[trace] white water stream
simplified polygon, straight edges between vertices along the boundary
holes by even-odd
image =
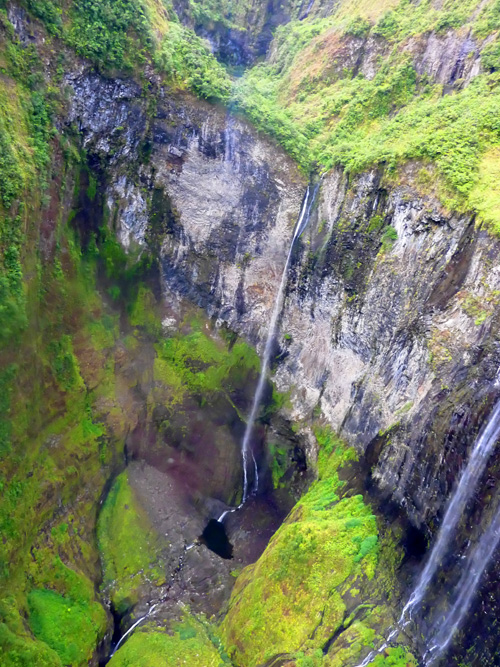
[[[415,588],[403,610],[395,627],[391,629],[388,637],[382,646],[378,651],[372,651],[358,667],[367,667],[388,645],[391,640],[410,622],[412,613],[422,602],[436,573],[441,566],[442,561],[448,549],[466,505],[473,495],[480,479],[484,472],[497,440],[500,436],[500,401],[498,401],[493,410],[485,426],[479,434],[466,467],[463,472],[449,503],[435,543]],[[469,604],[477,586],[482,570],[479,574],[474,588],[469,584],[470,591],[464,590],[463,595],[470,595]],[[472,567],[476,552],[474,552],[466,568]],[[483,570],[486,565],[494,548],[484,563]],[[492,524],[496,539],[495,520]],[[449,627],[452,628],[454,621],[450,621]],[[447,641],[446,647],[451,640],[452,634]],[[490,534],[490,528],[483,537]],[[488,539],[493,542],[491,535]],[[483,541],[481,538],[478,548]]]
[[[250,448],[250,443],[254,425],[261,402],[266,383],[271,354],[273,349],[274,341],[278,319],[281,312],[288,271],[295,243],[304,231],[308,223],[311,212],[321,181],[313,189],[311,195],[311,187],[308,186],[299,217],[294,232],[290,248],[282,274],[280,285],[277,293],[271,317],[264,350],[261,361],[260,373],[250,413],[247,421],[241,448],[243,469],[243,486],[242,501],[238,507],[227,510],[219,517],[218,521],[222,522],[225,516],[242,508],[249,496],[249,481],[248,476],[249,454],[252,458],[255,478],[254,483],[254,492],[258,489],[259,480],[257,463],[254,455]]]
[[[112,651],[109,656],[111,659],[120,646],[129,634],[131,634],[136,627],[150,616],[151,616],[154,611],[159,605],[161,603],[157,603],[152,605],[148,612],[143,616],[138,619],[121,637]]]

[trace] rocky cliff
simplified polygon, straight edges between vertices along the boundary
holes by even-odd
[[[97,59],[94,36],[76,41],[80,4],[67,19],[45,14],[38,3],[8,3],[2,26],[5,89],[14,91],[9,108],[19,127],[2,117],[1,131],[26,173],[15,198],[2,180],[2,227],[17,226],[16,236],[2,235],[3,269],[15,298],[13,260],[23,240],[27,241],[22,259],[28,303],[22,343],[4,383],[11,395],[15,373],[22,379],[12,404],[0,403],[12,443],[5,459],[7,560],[20,553],[30,575],[18,586],[4,578],[3,641],[12,656],[18,650],[30,661],[36,637],[50,647],[42,663],[83,664],[106,635],[106,622],[91,584],[101,579],[94,535],[100,494],[109,490],[99,530],[106,597],[126,627],[156,599],[176,601],[157,621],[168,625],[176,642],[200,634],[208,663],[223,655],[204,639],[208,630],[181,610],[189,601],[193,612],[217,613],[227,602],[232,583],[230,568],[202,546],[184,553],[184,548],[199,541],[205,522],[239,500],[241,472],[239,442],[259,367],[251,346],[262,352],[273,306],[308,182],[325,172],[305,231],[294,247],[272,363],[274,390],[270,387],[254,447],[271,500],[248,518],[227,521],[240,567],[255,559],[317,469],[320,477],[281,527],[258,563],[240,575],[221,633],[231,658],[238,665],[355,665],[373,641],[381,641],[441,520],[446,503],[476,437],[498,397],[500,279],[494,206],[485,194],[498,160],[494,134],[495,34],[473,21],[495,21],[481,4],[462,15],[454,4],[429,3],[420,31],[405,25],[405,4],[388,3],[375,13],[348,3],[302,7],[231,7],[174,6],[183,22],[211,40],[214,51],[231,64],[249,63],[269,49],[266,63],[251,70],[237,86],[236,109],[222,105],[225,78],[190,35],[185,60],[166,69],[168,36],[153,58],[126,63],[114,41],[106,52],[107,66]],[[74,654],[56,650],[61,641],[42,619],[71,594],[91,620],[92,641]],[[467,537],[475,541],[489,518],[498,472],[493,462],[462,522],[455,547],[459,557]],[[471,649],[486,664],[495,664],[495,632],[478,647],[474,630],[459,639],[452,665]],[[144,16],[154,16],[162,38],[181,29],[168,8],[146,2]],[[425,142],[443,128],[424,124],[441,108],[452,141],[440,152]],[[21,360],[25,348],[44,369],[46,396],[30,388],[30,366]],[[482,621],[497,612],[497,594],[492,573],[480,600]],[[20,406],[26,395],[42,416],[37,444]],[[473,111],[462,127],[464,105],[486,97],[493,90],[482,120]],[[79,479],[65,439],[85,454],[88,474]],[[141,529],[145,552],[141,561],[121,541]],[[152,49],[157,33],[134,36],[119,22],[122,38]],[[262,617],[275,619],[275,643],[268,648]],[[52,557],[66,570],[57,584],[47,574]],[[24,535],[20,529],[25,505],[31,507],[32,528]],[[292,44],[281,30],[271,43],[273,27],[291,21]],[[51,123],[54,128],[31,141],[34,124]],[[85,583],[77,595],[68,582],[75,570]],[[213,80],[192,83],[201,62]],[[27,448],[31,458],[19,475],[14,464]],[[1,354],[6,364],[15,347],[10,333]],[[30,173],[27,156],[36,156],[40,182]],[[26,79],[34,49],[37,54],[36,78]],[[399,638],[421,651],[417,632]],[[285,627],[282,620],[302,603],[304,609]],[[405,661],[413,659],[402,650],[383,659]],[[140,639],[127,646],[131,656],[141,655]],[[276,139],[262,134],[241,114],[241,110]],[[357,456],[333,438],[333,431],[356,450]],[[78,506],[83,488],[88,517]],[[273,585],[262,603],[268,572]],[[187,85],[212,101],[195,98]],[[279,566],[289,562],[289,581]],[[127,463],[127,476],[113,480]],[[159,574],[147,560],[162,563]],[[252,551],[252,530],[260,542]]]

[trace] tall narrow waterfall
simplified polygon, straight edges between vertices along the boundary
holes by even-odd
[[[467,555],[465,570],[454,591],[452,598],[452,605],[445,617],[436,623],[432,637],[429,643],[431,645],[428,653],[425,657],[425,665],[430,665],[436,662],[450,644],[456,632],[464,620],[479,586],[481,578],[490,560],[500,541],[500,508],[497,508],[496,514],[489,526],[474,549],[471,555]]]
[[[403,623],[407,615],[411,618],[411,613],[422,601],[435,574],[440,566],[467,503],[472,497],[485,468],[497,440],[500,435],[500,400],[495,406],[485,426],[477,439],[468,463],[460,478],[457,488],[451,498],[436,540],[425,567],[409,600],[403,610],[399,622]]]
[[[365,667],[372,662],[375,656],[387,647],[389,643],[409,621],[412,613],[422,602],[435,575],[440,567],[467,503],[472,497],[480,479],[485,469],[496,442],[500,436],[500,401],[498,401],[493,410],[485,426],[481,431],[476,441],[468,463],[461,476],[457,487],[452,496],[447,509],[435,543],[415,588],[403,610],[399,619],[383,646],[378,651],[374,651],[357,667]],[[472,567],[476,551],[469,562]],[[495,520],[492,525],[495,532]],[[480,573],[476,582],[476,587],[479,580]],[[450,620],[450,627],[454,624]],[[471,596],[475,593],[472,589]]]
[[[278,319],[281,311],[290,262],[296,241],[304,231],[308,223],[311,211],[317,195],[321,181],[319,181],[314,187],[308,186],[290,246],[272,311],[264,351],[262,356],[260,373],[250,413],[247,421],[241,448],[243,469],[243,489],[242,500],[239,506],[232,510],[227,510],[220,517],[218,521],[222,521],[227,514],[241,508],[247,500],[249,495],[249,477],[248,473],[249,463],[249,455],[251,456],[255,475],[255,490],[258,486],[258,469],[256,460],[250,448],[251,436],[266,383],[266,378],[272,352]]]

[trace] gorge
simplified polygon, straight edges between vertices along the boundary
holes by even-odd
[[[500,367],[500,210],[499,59],[500,3],[495,0],[272,1],[200,0],[0,0],[0,665],[13,666],[109,665],[113,667],[172,665],[256,667],[468,666],[500,664],[498,618]]]

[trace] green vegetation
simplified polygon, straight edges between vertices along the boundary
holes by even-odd
[[[237,663],[251,666],[263,663],[273,655],[307,649],[314,650],[324,644],[343,623],[346,608],[343,595],[355,582],[372,578],[377,564],[378,556],[378,533],[375,518],[360,495],[341,499],[340,494],[342,484],[338,476],[338,467],[353,457],[353,453],[325,429],[320,431],[322,460],[320,477],[298,503],[291,514],[272,539],[263,555],[256,564],[249,567],[238,577],[228,613],[222,625],[225,641]]]
[[[203,623],[186,613],[185,619],[174,627],[171,634],[146,626],[135,632],[119,650],[109,663],[111,667],[136,667],[140,665],[144,667],[180,667],[186,665],[198,665],[205,667],[220,667],[229,662],[221,647],[220,643],[210,629],[207,623]]]
[[[221,397],[237,411],[234,395],[259,372],[256,352],[237,339],[222,340],[203,324],[183,322],[179,334],[162,340],[158,304],[145,275],[153,266],[151,256],[129,256],[104,226],[81,252],[80,241],[66,224],[71,193],[78,190],[86,159],[54,120],[67,101],[58,86],[72,52],[88,58],[100,72],[133,74],[148,89],[141,67],[154,65],[174,88],[191,90],[203,98],[230,101],[264,130],[276,137],[304,168],[342,166],[352,174],[379,164],[396,181],[401,163],[415,161],[422,184],[435,180],[442,203],[459,210],[472,207],[491,228],[500,232],[500,45],[494,37],[483,51],[484,72],[467,86],[459,81],[452,91],[417,73],[407,40],[433,30],[441,34],[467,24],[479,2],[445,0],[437,10],[430,0],[370,3],[341,2],[334,17],[296,21],[276,31],[272,56],[233,85],[203,39],[179,23],[170,4],[159,0],[74,0],[63,7],[54,0],[25,0],[24,5],[48,30],[38,46],[18,42],[0,1],[0,73],[0,460],[0,646],[6,667],[86,665],[106,630],[106,616],[95,595],[93,582],[100,580],[94,518],[105,482],[114,473],[129,424],[123,414],[135,406],[128,389],[139,381],[129,367],[119,375],[126,354],[136,362],[144,343],[156,360],[142,371],[151,378],[146,405],[149,420],[157,390],[166,411],[162,426],[189,401],[212,408]],[[330,430],[318,428],[318,478],[270,543],[262,558],[239,576],[223,631],[235,658],[251,666],[267,660],[270,651],[291,653],[300,667],[324,664],[339,667],[376,642],[378,629],[388,625],[384,601],[391,590],[396,548],[380,539],[374,515],[360,496],[344,497],[339,470],[356,456]],[[104,583],[118,612],[125,612],[137,600],[141,587],[163,583],[161,547],[124,474],[118,476],[101,512],[97,536],[104,564]],[[146,626],[132,636],[112,660],[111,665],[218,665],[230,662],[208,626],[190,617],[168,634]],[[191,1],[191,11],[199,23],[219,22],[236,30],[249,7],[229,0]],[[345,53],[371,35],[381,49],[372,75],[364,76]],[[465,294],[460,305],[479,327],[494,313],[499,295],[490,290],[484,298]],[[478,40],[500,29],[500,1],[492,0],[480,11],[471,28]],[[367,229],[387,252],[397,238],[396,230],[375,214]],[[451,361],[449,334],[435,331],[430,345],[436,365]],[[273,483],[279,488],[288,463],[286,451],[270,446]],[[401,647],[377,657],[375,665],[413,665],[413,657]],[[381,586],[374,605],[356,605],[359,589],[374,586],[375,571]],[[339,629],[350,644],[323,657],[321,648]],[[90,172],[81,191],[97,205],[102,188]],[[97,269],[103,274],[99,289],[115,302],[110,307],[97,289]],[[273,391],[272,412],[287,399]],[[118,341],[122,324],[131,334]]]
[[[156,65],[178,84],[183,83],[203,98],[228,101],[231,90],[231,82],[225,70],[214,58],[203,41],[191,31],[177,23],[172,23],[166,37],[157,51],[155,58]]]
[[[395,648],[387,648],[383,655],[377,656],[373,663],[377,667],[416,667],[416,661],[412,654],[402,647]]]
[[[136,71],[149,62],[154,62],[173,84],[181,88],[187,87],[203,98],[228,100],[232,84],[226,72],[211,53],[208,45],[191,30],[181,25],[171,6],[161,0],[101,0],[97,3],[90,0],[73,0],[64,12],[54,0],[27,0],[28,7],[44,24],[50,34],[59,37],[78,54],[89,58],[100,69],[106,71],[115,70]],[[10,165],[8,153],[5,158],[6,166]],[[3,140],[0,125],[0,147]],[[13,183],[17,177],[13,171]]]
[[[288,467],[289,462],[286,448],[281,448],[277,445],[269,442],[268,447],[269,454],[271,458],[271,469],[273,485],[275,489],[279,488],[283,485],[281,481]]]
[[[19,44],[4,13],[0,9],[0,65],[2,76],[0,103],[0,456],[2,460],[0,518],[0,643],[5,666],[87,664],[107,626],[105,611],[96,600],[92,580],[98,580],[97,549],[93,539],[95,510],[115,448],[95,406],[104,393],[114,394],[108,366],[103,363],[102,344],[94,347],[107,323],[96,287],[96,262],[85,262],[73,232],[65,225],[65,202],[69,202],[79,167],[77,153],[55,130],[52,121],[62,97],[46,76],[46,63],[33,44]],[[49,3],[28,3],[40,10]],[[94,387],[103,381],[94,391],[88,390],[89,377]],[[113,332],[106,343],[114,347]]]
[[[154,366],[155,378],[171,389],[171,402],[175,404],[180,403],[189,394],[195,395],[203,403],[211,400],[211,396],[220,392],[230,395],[237,387],[242,386],[249,374],[258,372],[260,365],[259,358],[254,349],[241,340],[228,348],[224,342],[206,334],[194,321],[191,332],[186,335],[179,334],[156,345],[157,355]]]
[[[57,653],[45,644],[34,640],[28,636],[26,632],[22,633],[22,622],[19,616],[16,624],[20,632],[15,634],[6,623],[0,623],[0,644],[3,653],[2,658],[3,658],[5,667],[32,667],[62,667],[62,663]]]
[[[87,665],[93,654],[95,647],[104,635],[106,628],[106,616],[102,607],[97,603],[88,603],[62,596],[50,590],[34,590],[29,594],[28,599],[30,613],[29,622],[34,635],[54,650],[59,656],[63,664],[69,664],[76,667],[80,665]]]
[[[388,252],[392,246],[397,239],[398,238],[396,229],[392,226],[388,226],[382,235],[381,239],[382,247],[382,252]]]
[[[156,313],[156,300],[150,289],[145,284],[139,284],[137,291],[137,295],[132,305],[129,319],[132,326],[139,327],[157,339],[161,334],[161,323]]]
[[[117,479],[107,497],[99,517],[98,526],[98,541],[104,568],[104,586],[110,594],[115,608],[121,615],[137,601],[140,587],[148,581],[160,586],[165,579],[160,556],[161,546],[144,511],[138,503],[128,481],[127,473],[123,472]]]
[[[406,46],[408,38],[434,30],[439,32],[467,24],[479,4],[476,0],[465,2],[449,0],[439,9],[434,8],[430,0],[417,3],[401,0],[396,7],[385,13],[375,24],[369,25],[365,19],[345,19],[344,2],[333,17],[292,22],[276,30],[271,59],[252,68],[235,84],[234,97],[236,106],[247,114],[257,126],[271,134],[307,169],[316,163],[325,170],[339,164],[351,173],[357,173],[374,165],[383,164],[391,173],[409,159],[435,166],[439,196],[446,207],[461,210],[475,208],[492,228],[500,233],[499,190],[489,168],[487,154],[496,156],[500,142],[497,119],[500,111],[500,75],[498,71],[498,45],[496,41],[489,45],[485,53],[485,64],[490,71],[478,76],[466,87],[458,86],[449,94],[443,96],[443,87],[431,81],[427,75],[418,75],[414,67],[413,56]],[[370,79],[355,71],[345,53],[351,39],[364,39],[369,32],[386,43],[374,75]],[[487,3],[472,26],[479,39],[498,28],[500,11],[496,2]]]
[[[152,31],[145,3],[140,1],[126,0],[102,0],[97,3],[90,0],[74,0],[71,9],[71,22],[69,26],[64,26],[64,32],[69,43],[77,52],[91,59],[105,67],[131,67],[134,59],[138,58],[138,46],[136,41],[130,34],[131,30],[135,32],[139,39],[139,45],[152,46]]]

